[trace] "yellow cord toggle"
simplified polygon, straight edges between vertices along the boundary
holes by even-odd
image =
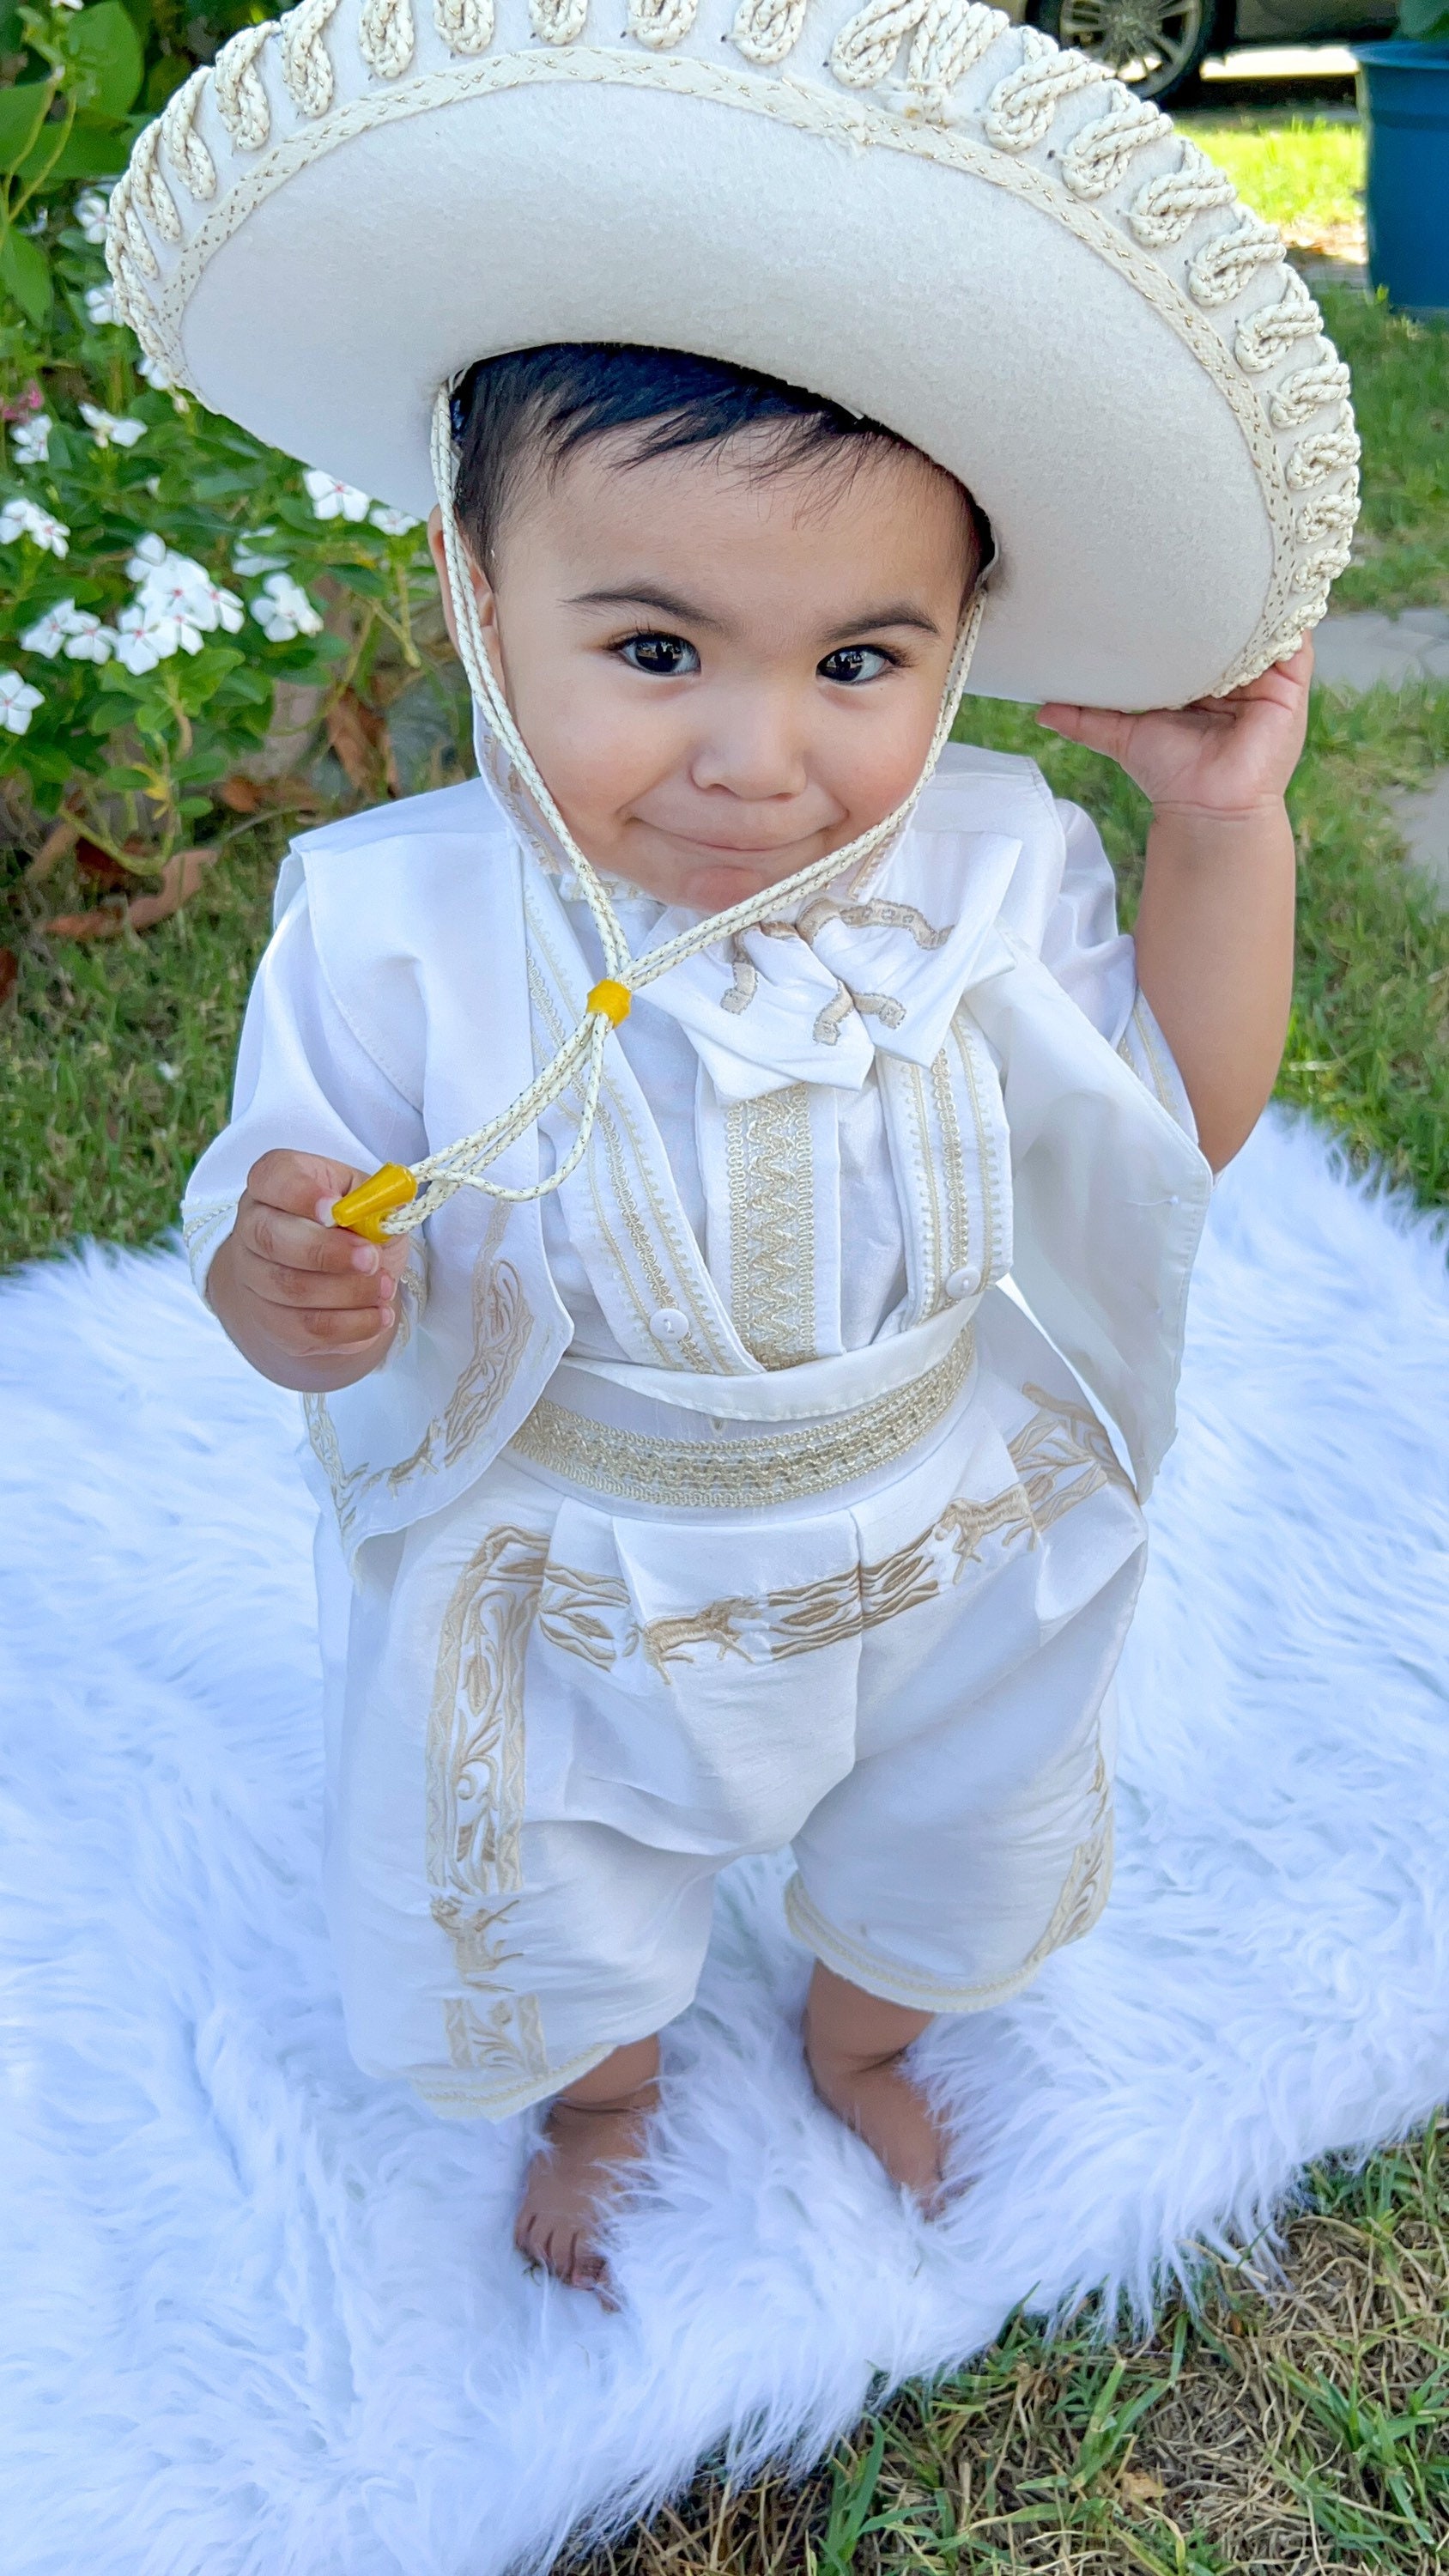
[[[588,992],[586,1007],[589,1011],[603,1013],[617,1028],[630,1013],[632,1006],[632,995],[630,989],[617,979],[605,978],[598,983]]]
[[[335,1202],[332,1212],[332,1224],[349,1230],[379,1245],[391,1240],[381,1221],[390,1213],[409,1204],[416,1195],[417,1183],[411,1171],[391,1162],[383,1166],[367,1180]]]

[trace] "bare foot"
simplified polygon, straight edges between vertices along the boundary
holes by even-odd
[[[644,2154],[649,2116],[658,2101],[658,2042],[653,2037],[621,2047],[551,2103],[545,2124],[544,2141],[530,2163],[515,2228],[515,2245],[530,2263],[541,2265],[568,2286],[591,2289],[612,2307],[607,2263],[597,2244],[602,2220],[624,2185],[627,2167]]]
[[[942,2202],[943,2140],[925,2098],[908,2077],[900,2060],[933,2017],[874,1997],[816,1963],[807,2002],[804,2029],[806,2059],[817,2093],[875,2154],[893,2180],[906,2188],[921,2204],[927,2216],[936,2215]]]

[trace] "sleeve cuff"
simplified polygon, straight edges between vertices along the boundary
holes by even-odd
[[[1192,1107],[1170,1049],[1144,995],[1138,987],[1116,1052],[1195,1144],[1199,1141]]]
[[[182,1215],[182,1238],[195,1287],[203,1302],[207,1302],[207,1281],[213,1258],[233,1229],[239,1205],[239,1197],[202,1199],[184,1204]]]

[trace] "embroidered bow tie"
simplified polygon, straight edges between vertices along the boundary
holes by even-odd
[[[669,1013],[689,1036],[722,1097],[751,1098],[800,1081],[858,1090],[879,1052],[926,1067],[936,1058],[966,987],[1009,962],[994,925],[1022,845],[1003,836],[911,828],[860,898],[831,891],[809,898],[794,917],[771,920],[684,960],[650,984],[640,1000]],[[662,945],[695,916],[676,909],[663,913],[649,946]]]

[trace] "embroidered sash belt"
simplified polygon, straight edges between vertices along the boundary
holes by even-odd
[[[815,1497],[894,1465],[944,1420],[975,1366],[975,1335],[969,1327],[957,1333],[945,1353],[919,1376],[849,1410],[782,1429],[772,1422],[745,1434],[732,1422],[729,1437],[711,1437],[705,1417],[694,1415],[690,1434],[660,1436],[601,1422],[545,1395],[508,1444],[513,1452],[569,1484],[624,1502],[648,1507],[719,1512],[767,1508]]]

